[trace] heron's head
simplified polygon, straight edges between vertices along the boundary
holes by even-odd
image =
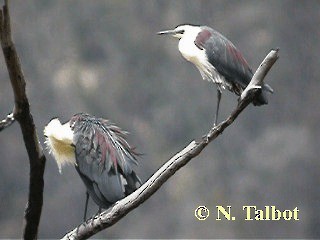
[[[196,36],[201,30],[200,26],[194,25],[185,24],[183,25],[179,25],[174,29],[173,30],[169,30],[161,31],[156,34],[161,35],[163,35],[168,34],[176,38],[180,39],[187,36]]]
[[[73,131],[71,130],[69,122],[62,124],[60,122],[57,118],[52,119],[44,129],[44,134],[46,139],[45,143],[49,153],[53,155],[58,165],[60,173],[62,165],[67,164],[75,164],[75,156],[73,142]]]

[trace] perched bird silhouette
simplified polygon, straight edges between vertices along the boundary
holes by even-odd
[[[44,134],[46,138],[46,144],[48,149],[55,159],[61,173],[61,167],[65,164],[73,164],[84,183],[87,189],[87,196],[85,208],[84,221],[86,218],[87,206],[89,194],[98,207],[100,212],[101,208],[107,209],[116,202],[134,191],[141,185],[141,181],[134,170],[134,166],[137,165],[137,154],[133,148],[129,145],[125,138],[127,133],[107,120],[95,117],[86,113],[77,113],[68,122],[62,125],[58,119],[51,120],[44,130]]]
[[[178,25],[175,29],[158,32],[158,34],[169,34],[176,38],[180,39],[178,46],[180,52],[185,59],[195,65],[198,69],[203,79],[206,80],[211,81],[217,85],[217,105],[214,122],[215,126],[217,122],[222,89],[227,89],[239,96],[249,83],[253,75],[252,70],[243,56],[231,42],[219,32],[207,26],[185,25]],[[269,103],[265,92],[273,93],[273,89],[268,85],[264,84],[253,101],[253,104],[258,106]]]

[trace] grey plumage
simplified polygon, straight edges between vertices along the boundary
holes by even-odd
[[[239,50],[235,47],[233,43],[221,34],[213,29],[205,26],[203,26],[201,31],[198,35],[195,44],[201,48],[205,49],[208,54],[208,60],[215,68],[225,79],[227,83],[228,89],[238,95],[240,95],[244,88],[248,85],[252,78],[253,74],[252,70],[247,62]],[[261,93],[257,95],[253,102],[254,105],[258,105],[267,104],[268,102],[265,92],[267,91],[272,93],[273,91],[271,87],[266,83],[262,88]]]
[[[175,29],[158,32],[158,34],[169,34],[179,39],[178,49],[184,58],[188,61],[193,63],[198,69],[203,79],[211,81],[217,85],[217,105],[215,114],[214,125],[218,124],[217,123],[222,90],[227,89],[239,96],[249,83],[253,77],[253,73],[246,60],[233,44],[233,43],[221,34],[210,27],[186,24],[175,27]],[[273,92],[272,88],[265,83],[253,99],[253,104],[258,106],[269,103],[265,92]]]
[[[107,120],[94,117],[88,114],[82,113],[73,116],[70,121],[70,126],[73,132],[73,142],[75,147],[76,169],[81,177],[87,188],[89,194],[96,204],[100,207],[105,209],[109,207],[114,203],[134,191],[141,183],[141,181],[133,169],[134,165],[137,165],[137,154],[125,139],[127,133],[111,123]]]

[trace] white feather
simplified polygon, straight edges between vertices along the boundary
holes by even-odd
[[[75,157],[73,142],[73,132],[70,127],[69,122],[62,125],[58,119],[52,119],[49,123],[44,129],[44,134],[46,137],[45,143],[49,151],[54,157],[57,163],[60,174],[61,172],[61,167],[66,164],[76,164]]]
[[[222,75],[218,73],[214,66],[209,62],[205,49],[200,49],[196,46],[194,42],[197,36],[201,30],[201,28],[197,26],[184,25],[177,28],[184,30],[184,33],[179,35],[180,39],[178,47],[180,52],[184,58],[188,61],[193,63],[198,69],[203,79],[206,80],[211,81],[215,83],[220,87],[224,89],[227,87],[231,87]]]

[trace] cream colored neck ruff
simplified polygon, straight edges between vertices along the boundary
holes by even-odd
[[[53,155],[57,163],[60,172],[61,174],[61,169],[63,165],[68,164],[76,164],[75,157],[75,150],[73,144],[72,146],[73,140],[73,133],[68,122],[62,125],[58,119],[54,119],[44,128],[44,134],[46,137],[45,143],[49,152],[49,153]]]

